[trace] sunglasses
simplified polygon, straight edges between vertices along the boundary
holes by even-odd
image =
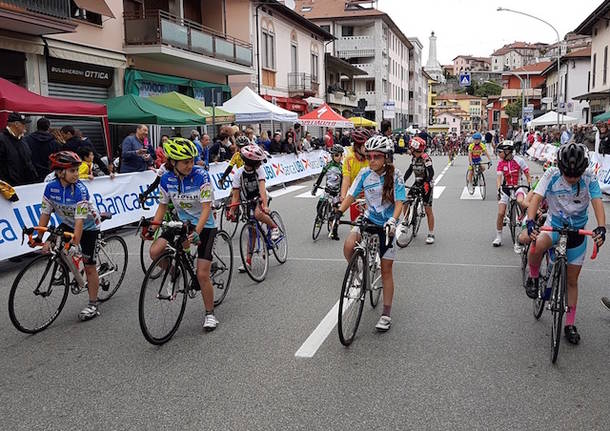
[[[381,160],[385,159],[385,155],[381,154],[367,154],[366,157],[367,159],[372,161],[373,160]]]

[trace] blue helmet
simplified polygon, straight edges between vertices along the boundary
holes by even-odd
[[[472,136],[473,141],[474,140],[481,140],[482,138],[482,137],[481,133],[477,132]]]

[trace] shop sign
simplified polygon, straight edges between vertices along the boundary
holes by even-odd
[[[49,57],[47,59],[48,78],[50,82],[60,82],[79,85],[77,84],[105,87],[111,87],[113,80],[114,69],[107,67],[76,62]]]

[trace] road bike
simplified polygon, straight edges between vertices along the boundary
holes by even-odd
[[[552,266],[551,262],[553,258],[553,249],[551,248],[544,254],[539,270],[539,276],[538,281],[539,293],[537,298],[533,299],[532,304],[532,310],[534,318],[538,320],[541,316],[543,312],[545,304],[548,300],[550,296],[550,288],[548,282]],[[528,259],[530,247],[530,244],[522,247],[521,258],[522,284],[523,288],[527,288],[527,284],[530,277],[530,273]]]
[[[407,242],[403,247],[407,247],[418,234],[423,219],[426,215],[423,201],[424,189],[422,185],[413,185],[415,186],[405,188],[412,190],[415,197],[413,201],[409,203],[409,210],[402,223],[407,226],[411,233]]]
[[[525,210],[518,204],[516,194],[517,190],[522,189],[526,189],[525,193],[529,192],[530,187],[526,185],[509,186],[503,185],[501,188],[503,192],[509,196],[509,200],[506,212],[505,223],[508,224],[513,245],[516,243],[518,236],[518,229],[525,214]]]
[[[150,240],[148,239],[141,238],[140,248],[139,253],[141,269],[145,275],[152,262],[149,252],[150,246],[160,235],[161,231],[160,230],[156,230],[153,236]],[[179,220],[173,204],[170,202],[168,205],[168,209],[164,216],[163,221],[177,221]],[[140,200],[141,208],[146,211],[151,209],[145,205],[145,199],[140,195]],[[158,196],[151,196],[148,198],[158,200]]]
[[[328,187],[324,189],[324,194],[321,196],[317,206],[317,210],[312,233],[312,239],[316,241],[321,231],[322,226],[326,225],[329,233],[331,233],[332,223],[332,217],[331,217],[336,205],[332,204],[338,193],[338,191],[334,189],[329,189]]]
[[[340,342],[345,346],[349,346],[355,337],[360,321],[367,293],[368,291],[371,306],[375,308],[379,302],[383,287],[381,277],[381,260],[379,254],[379,235],[385,233],[386,243],[389,239],[388,229],[371,223],[361,216],[356,222],[346,221],[336,221],[336,223],[349,225],[358,227],[362,237],[356,244],[345,273],[339,302],[338,317],[338,331]]]
[[[139,299],[139,321],[141,330],[146,340],[155,345],[164,344],[173,337],[181,322],[188,298],[194,298],[201,289],[196,274],[196,245],[185,250],[182,244],[194,229],[194,225],[188,222],[174,221],[163,221],[159,223],[142,218],[137,229],[157,226],[174,239],[162,254],[156,258],[148,268],[142,284]],[[230,236],[225,231],[219,230],[216,234],[212,251],[212,262],[210,272],[210,278],[214,291],[214,306],[220,305],[226,297],[231,285],[233,269],[233,250]]]
[[[48,253],[38,255],[19,272],[10,290],[8,306],[10,320],[18,330],[25,333],[34,334],[47,328],[58,317],[66,302],[69,290],[75,295],[88,291],[88,285],[85,274],[78,261],[67,254],[73,234],[54,226],[44,227],[39,226],[22,229],[22,243],[27,235],[29,244],[34,247],[42,244],[34,240],[33,235],[36,231],[40,234],[49,233],[47,240],[51,247]],[[103,302],[109,300],[120,287],[126,272],[128,261],[127,246],[123,238],[117,235],[108,235],[98,232],[96,268],[99,275],[98,301]],[[111,218],[110,214],[103,213],[102,221]]]
[[[472,164],[472,179],[470,182],[468,179],[468,170],[466,176],[466,183],[469,194],[473,195],[477,187],[479,187],[481,195],[484,201],[486,197],[486,186],[484,173],[482,169],[481,170],[481,165],[486,165],[491,166],[491,162],[484,163],[476,163]]]
[[[575,229],[565,226],[562,228],[556,228],[548,226],[543,226],[538,229],[545,232],[555,232],[559,233],[559,239],[554,247],[551,247],[553,260],[546,264],[552,267],[546,271],[548,277],[543,287],[539,282],[539,290],[538,294],[539,298],[533,301],[547,300],[547,309],[552,313],[551,342],[550,357],[553,364],[557,361],[563,326],[563,320],[564,314],[567,310],[567,250],[568,234],[573,233],[580,235],[593,236],[594,232],[587,230],[579,229]],[[591,259],[595,259],[598,251],[596,244],[594,242]],[[533,241],[530,246],[535,253],[535,244]]]
[[[224,199],[218,209],[221,209],[220,220],[220,228],[225,231],[229,234],[231,238],[234,238],[236,232],[240,222],[241,218],[241,207],[235,207],[233,217],[230,216],[229,212],[231,200],[231,196],[230,195]]]
[[[265,225],[265,227],[255,218],[254,213],[256,206],[261,199],[257,198],[252,200],[238,202],[226,206],[230,208],[242,208],[241,213],[242,220],[244,224],[241,230],[240,237],[240,255],[244,268],[247,273],[254,281],[259,282],[264,280],[268,271],[269,261],[269,251],[271,250],[279,263],[282,264],[286,262],[288,249],[287,236],[287,232],[281,217],[277,211],[271,211],[269,215],[279,229],[280,234],[277,240],[271,240],[272,229]],[[269,198],[269,204],[272,198]]]

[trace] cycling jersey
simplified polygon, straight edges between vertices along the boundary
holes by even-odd
[[[265,174],[262,166],[257,169],[252,171],[247,171],[244,166],[238,169],[233,178],[233,189],[237,189],[240,190],[241,200],[251,200],[260,196],[259,191],[259,181],[265,182]]]
[[[588,171],[583,174],[577,184],[571,185],[565,180],[557,167],[550,167],[544,174],[533,192],[546,198],[548,206],[548,213],[546,225],[558,228],[562,228],[564,223],[568,223],[569,227],[577,229],[583,228],[586,224],[588,220],[588,207],[591,199],[597,199],[602,197],[600,186],[595,175]]]
[[[351,197],[355,198],[363,192],[366,200],[366,208],[364,216],[375,224],[381,226],[393,216],[395,205],[382,199],[383,187],[385,174],[379,175],[374,171],[369,168],[363,168],[351,186],[348,193]],[[394,180],[394,201],[406,201],[406,192],[403,180],[398,169],[395,169]]]
[[[419,157],[413,157],[411,163],[404,176],[405,183],[409,177],[414,173],[416,181],[421,181],[427,183],[432,182],[434,175],[432,160],[428,154],[424,153]]]
[[[497,176],[503,176],[503,184],[509,186],[514,186],[518,185],[521,177],[521,173],[529,173],[529,168],[523,158],[518,156],[514,156],[512,160],[499,160],[497,168]]]
[[[487,149],[485,144],[483,143],[476,145],[472,142],[468,147],[468,153],[471,154],[472,158],[472,163],[478,163],[482,160],[481,159],[482,154],[486,153]]]
[[[351,180],[350,184],[353,184],[360,171],[364,168],[368,167],[368,162],[366,159],[362,160],[362,161],[356,158],[353,147],[349,147],[347,150],[347,155],[345,156],[342,169],[343,169],[343,177]]]
[[[326,176],[326,187],[330,189],[339,193],[342,181],[342,164],[332,161],[325,165],[316,182],[314,186],[317,188],[320,184],[323,177]]]
[[[60,181],[58,178],[46,184],[41,207],[41,213],[49,215],[54,211],[62,224],[74,229],[76,220],[80,219],[84,220],[84,224],[83,229],[89,231],[98,230],[101,222],[99,214],[96,208],[90,201],[90,196],[87,187],[79,180],[74,184],[70,184],[65,187],[62,186]]]
[[[203,168],[198,166],[194,166],[190,174],[182,179],[177,176],[174,172],[168,172],[163,175],[160,182],[160,204],[166,204],[173,203],[178,215],[178,218],[182,221],[188,221],[196,225],[198,222],[202,212],[204,203],[213,202],[213,189],[208,172]],[[217,226],[211,210],[209,216],[205,224],[204,228],[213,228]]]
[[[229,163],[230,166],[234,166],[237,168],[241,168],[244,164],[241,155],[239,151],[236,151],[233,155]]]

